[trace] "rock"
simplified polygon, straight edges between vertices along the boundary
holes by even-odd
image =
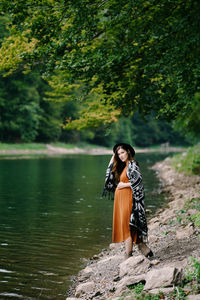
[[[137,300],[134,295],[129,295],[125,297],[124,300]]]
[[[183,268],[183,269],[187,266],[188,262],[188,259],[186,258],[183,259],[174,261],[168,263],[167,266],[169,267],[173,267],[177,269],[179,269]]]
[[[157,265],[161,262],[157,259],[154,259],[150,261],[150,264],[153,266]]]
[[[160,216],[159,220],[161,224],[167,224],[169,221],[170,220],[175,216],[175,214],[171,209],[167,209],[162,213],[161,212]]]
[[[168,204],[171,209],[175,210],[179,210],[183,208],[184,206],[185,200],[181,198],[179,199],[177,199],[171,202],[168,203],[170,204]],[[183,197],[182,193],[181,196]]]
[[[93,271],[91,267],[87,266],[84,270],[83,268],[83,272],[87,274],[89,273],[93,273]]]
[[[198,211],[197,209],[189,209],[188,212],[189,215],[193,215],[199,212]]]
[[[187,300],[199,300],[200,298],[200,294],[196,295],[191,295],[187,296]]]
[[[94,260],[98,260],[99,258],[99,256],[97,255],[95,255],[91,258]]]
[[[168,294],[172,292],[173,292],[174,288],[175,287],[170,287],[166,288],[161,288],[149,290],[148,293],[153,294],[158,294],[159,292],[163,292],[164,294]]]
[[[67,297],[69,298],[66,298],[66,300],[78,300],[78,298],[71,297]]]
[[[87,266],[86,268],[82,270],[80,274],[81,276],[81,281],[88,279],[93,273],[93,269],[91,267]]]
[[[118,288],[117,289],[115,293],[115,296],[119,296],[119,297],[130,292],[130,291],[126,285],[122,286],[121,286]]]
[[[160,225],[160,223],[158,222],[154,222],[156,223],[151,223],[148,225],[148,229],[149,231],[153,231],[153,230],[158,228]]]
[[[117,284],[116,289],[115,296],[120,296],[124,293],[126,292],[130,292],[130,289],[129,291],[128,286],[135,285],[139,283],[140,282],[145,282],[145,276],[146,276],[143,272],[143,274],[136,276],[126,276]]]
[[[110,250],[114,250],[120,248],[121,246],[121,244],[119,243],[111,243],[109,246],[109,247]]]
[[[193,225],[192,227],[190,223],[189,225],[188,225],[184,228],[178,229],[176,232],[176,238],[179,239],[187,238],[191,236],[193,233],[194,235],[194,230]]]
[[[150,265],[150,261],[148,259],[141,255],[138,256],[129,258],[122,263],[120,265],[120,273],[119,275],[121,278],[126,275],[130,276],[131,275],[139,275],[142,273],[148,272],[147,271]]]
[[[151,219],[148,225],[149,230],[152,230],[158,226],[159,226],[159,218],[157,217],[155,217]]]
[[[98,264],[108,264],[114,261],[121,261],[123,258],[123,256],[119,255],[113,255],[115,256],[111,256],[104,258],[106,259],[102,259],[96,264],[100,265]]]
[[[75,296],[78,297],[79,297],[86,293],[90,292],[94,289],[95,285],[93,281],[89,282],[88,282],[78,285],[78,288],[77,286],[76,291]]]
[[[151,290],[156,288],[165,287],[169,287],[175,285],[181,284],[182,283],[183,271],[182,269],[178,269],[174,267],[165,267],[158,269],[154,269],[150,271],[146,274],[146,283],[144,287],[144,290]]]

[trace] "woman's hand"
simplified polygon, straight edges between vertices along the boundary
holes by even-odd
[[[130,187],[131,186],[130,183],[119,182],[117,186],[117,189],[121,189]]]

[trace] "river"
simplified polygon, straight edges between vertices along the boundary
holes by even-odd
[[[0,299],[65,299],[67,295],[67,289],[71,283],[70,278],[78,272],[83,264],[83,259],[99,253],[102,248],[106,248],[111,243],[112,229],[112,217],[113,201],[106,198],[101,198],[106,167],[110,159],[108,155],[67,155],[53,158],[41,158],[0,160],[0,285]],[[146,208],[151,210],[153,214],[157,208],[164,204],[163,195],[158,193],[160,183],[154,171],[149,168],[156,162],[165,158],[167,154],[150,153],[152,154],[137,154],[136,158],[139,162],[143,177],[146,196]]]

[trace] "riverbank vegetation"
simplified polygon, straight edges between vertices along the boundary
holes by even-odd
[[[187,152],[182,152],[184,153],[174,155],[172,159],[172,164],[175,168],[177,170],[180,172],[184,172],[187,174],[200,174],[200,143],[198,143],[198,144],[188,149]]]

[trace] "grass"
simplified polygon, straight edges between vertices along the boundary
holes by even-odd
[[[18,143],[14,144],[4,143],[0,143],[0,150],[6,150],[4,151],[9,150],[7,151],[12,150],[45,150],[46,148],[45,144],[41,143]]]
[[[76,146],[72,144],[68,144],[60,142],[56,142],[54,143],[50,143],[51,146],[56,147],[67,149],[72,149]]]
[[[171,162],[173,167],[179,172],[183,172],[188,175],[195,174],[200,174],[200,143],[198,143],[198,144],[194,146],[189,148],[187,151],[180,154],[177,154],[172,157]]]
[[[0,151],[3,150],[3,151],[18,150],[47,150],[46,145],[45,143],[4,143],[0,143]],[[49,143],[51,146],[56,147],[67,149],[72,149],[76,147],[81,148],[97,148],[101,146],[95,145],[94,145],[82,142],[76,144],[64,143],[60,142],[56,142],[54,143]]]

